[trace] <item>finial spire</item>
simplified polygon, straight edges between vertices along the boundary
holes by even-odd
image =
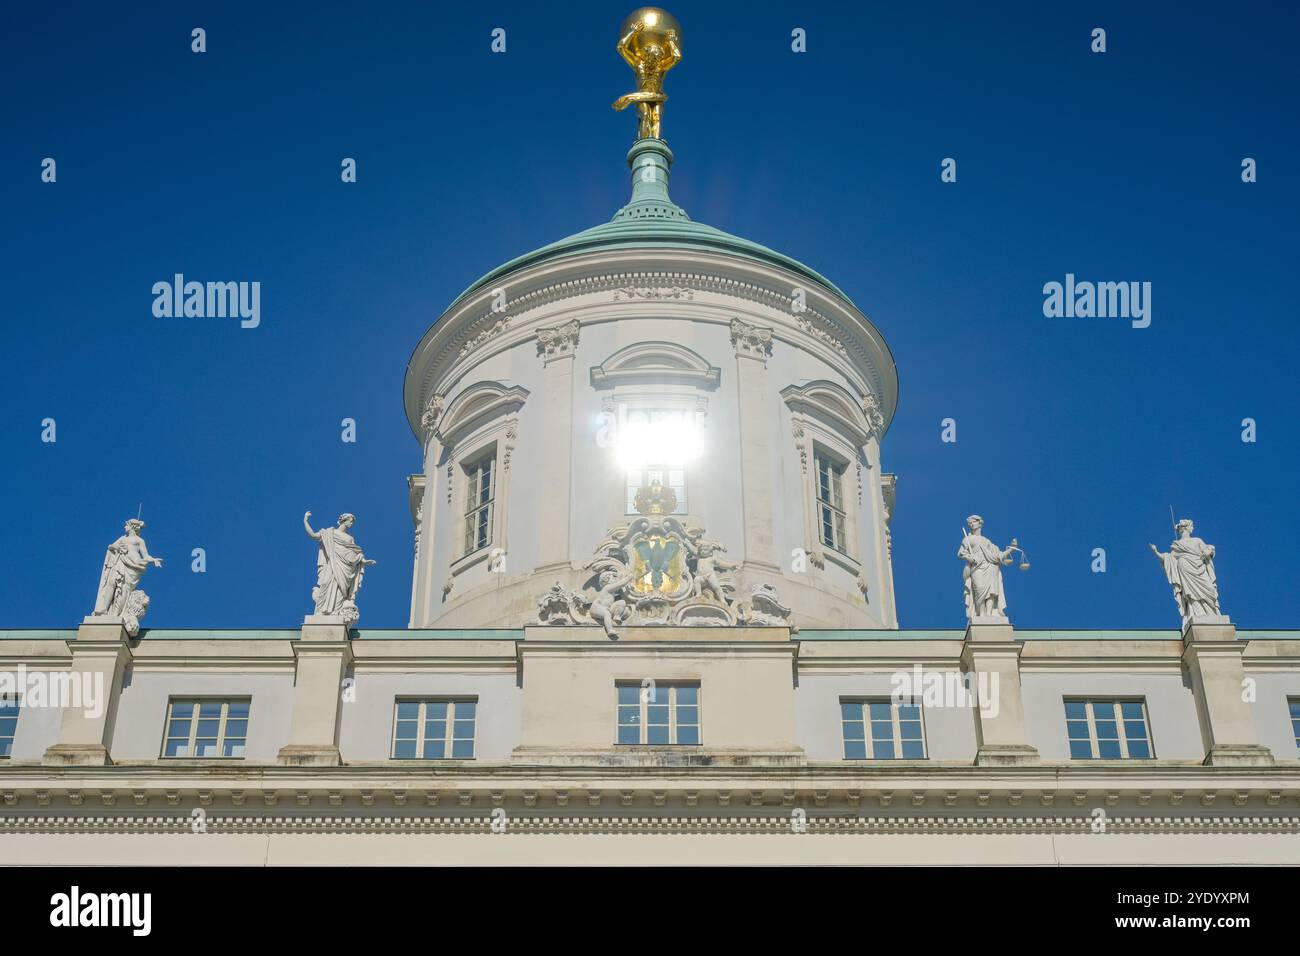
[[[641,7],[629,14],[622,24],[617,50],[636,73],[637,90],[621,97],[611,105],[619,112],[633,103],[637,105],[639,117],[638,139],[661,139],[662,108],[667,99],[663,89],[664,75],[683,58],[680,42],[680,26],[672,15],[657,7]]]

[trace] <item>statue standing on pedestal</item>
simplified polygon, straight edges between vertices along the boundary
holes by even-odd
[[[1160,553],[1153,543],[1148,546],[1161,562],[1166,577],[1173,589],[1174,598],[1185,626],[1195,617],[1221,616],[1216,575],[1214,565],[1215,547],[1192,535],[1194,524],[1190,519],[1181,519],[1174,527],[1179,537],[1171,544],[1169,553]]]
[[[367,559],[348,531],[355,521],[355,516],[349,513],[340,514],[337,527],[313,530],[309,522],[312,512],[304,513],[304,526],[309,537],[319,542],[317,586],[312,591],[316,615],[342,617],[347,624],[353,623],[360,617],[355,601],[356,595],[361,586],[366,566],[375,565],[376,561]]]
[[[617,50],[636,73],[637,90],[621,97],[611,105],[618,112],[635,102],[639,113],[638,139],[661,138],[662,106],[667,97],[663,90],[664,74],[682,59],[679,25],[671,15],[659,8],[645,7],[633,11],[623,23]]]
[[[1018,551],[1016,539],[1012,539],[1009,546],[1004,550],[982,535],[983,520],[978,514],[967,517],[968,533],[964,532],[957,556],[966,563],[963,573],[964,598],[968,622],[980,617],[1007,619],[1005,595],[1001,566],[1012,564],[1012,553]],[[1021,563],[1021,570],[1028,569],[1028,561]]]
[[[136,589],[148,565],[162,567],[162,559],[152,556],[139,532],[144,528],[144,522],[138,519],[129,519],[124,526],[124,534],[112,543],[107,549],[98,589],[93,616],[105,616],[121,618],[142,616],[149,600],[142,591],[137,594]]]

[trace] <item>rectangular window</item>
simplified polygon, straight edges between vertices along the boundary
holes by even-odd
[[[1070,755],[1072,759],[1150,759],[1153,755],[1144,698],[1130,699],[1065,699],[1065,706]]]
[[[492,542],[492,518],[494,495],[494,476],[495,450],[488,454],[465,466],[466,481],[465,528],[464,551],[466,555],[484,548]]]
[[[842,553],[848,554],[843,489],[844,464],[818,450],[815,455],[817,478],[817,511],[820,539],[823,544]]]
[[[9,695],[0,697],[0,758],[7,758],[11,756],[12,747],[16,731],[16,726],[20,710],[20,702],[16,696]]]
[[[845,759],[851,760],[926,759],[926,749],[919,701],[898,701],[888,698],[860,700],[841,700],[841,713]]]
[[[406,699],[396,701],[392,753],[393,759],[474,759],[474,748],[477,701],[473,699]]]
[[[701,741],[699,699],[700,689],[697,683],[658,684],[651,682],[644,684],[621,683],[617,685],[618,716],[617,741],[619,745],[699,745]]]
[[[627,514],[637,514],[635,503],[636,493],[640,487],[649,485],[657,480],[665,487],[671,489],[676,497],[677,505],[672,514],[683,515],[687,513],[685,478],[684,468],[661,466],[628,469],[627,474]]]
[[[1294,698],[1289,700],[1289,709],[1294,738],[1298,749],[1300,749],[1300,698]]]
[[[169,702],[163,750],[163,757],[198,758],[244,758],[251,699],[238,699],[174,699]]]

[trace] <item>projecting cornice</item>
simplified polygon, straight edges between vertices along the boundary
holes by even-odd
[[[409,361],[404,394],[408,419],[418,435],[420,416],[434,393],[449,394],[479,361],[536,336],[539,329],[577,318],[583,325],[646,314],[668,314],[728,324],[733,316],[715,315],[726,307],[711,306],[706,299],[722,297],[751,304],[741,315],[761,315],[761,325],[772,327],[773,338],[813,353],[832,363],[865,392],[877,396],[885,428],[895,411],[898,392],[897,372],[887,344],[865,315],[834,288],[819,286],[779,266],[693,250],[651,249],[604,250],[546,262],[503,277],[500,284],[459,301],[427,331]],[[572,310],[555,309],[554,304],[572,299]]]

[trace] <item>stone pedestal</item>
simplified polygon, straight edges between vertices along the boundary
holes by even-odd
[[[296,661],[295,681],[290,740],[277,754],[279,764],[298,766],[339,766],[342,762],[338,746],[338,732],[341,709],[343,676],[353,660],[347,625],[341,617],[311,615],[304,619],[301,639],[292,643]]]
[[[1183,660],[1191,679],[1206,753],[1205,764],[1216,766],[1266,766],[1275,762],[1271,752],[1259,743],[1251,705],[1246,701],[1242,655],[1246,644],[1237,640],[1235,628],[1225,616],[1195,618],[1186,625],[1183,633],[1184,647]]]
[[[1015,639],[1012,626],[1005,618],[977,618],[968,624],[962,655],[963,666],[975,673],[975,687],[986,686],[993,699],[979,701],[975,716],[978,747],[976,764],[980,766],[999,766],[1038,763],[1039,753],[1028,740],[1018,662],[1023,645]]]
[[[104,766],[112,764],[109,746],[125,668],[131,657],[126,629],[120,617],[90,616],[83,621],[74,640],[67,642],[72,654],[70,683],[80,690],[81,698],[65,701],[58,743],[45,750],[42,760],[45,765],[66,766]]]

